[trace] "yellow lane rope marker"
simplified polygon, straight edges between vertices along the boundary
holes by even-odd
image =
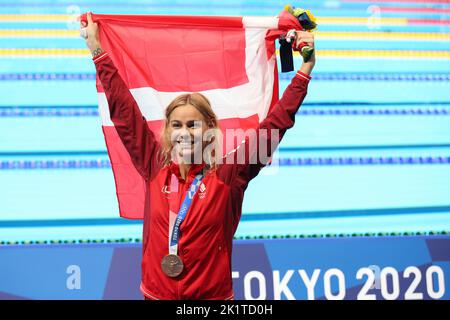
[[[87,49],[59,48],[0,48],[0,56],[21,57],[41,57],[45,56],[68,57],[80,57],[89,56],[91,52]]]
[[[428,59],[433,58],[439,58],[450,59],[450,51],[438,51],[404,50],[317,50],[317,57],[348,58],[377,58],[382,59],[401,58],[424,58]],[[89,49],[80,49],[42,48],[0,48],[0,56],[13,57],[17,58],[24,57],[32,57],[36,58],[49,56],[58,58],[81,57],[90,56]],[[294,52],[294,56],[299,57],[298,52]],[[279,53],[277,50],[277,56]]]
[[[441,51],[409,50],[318,50],[316,54],[320,57],[338,57],[361,58],[384,58],[388,59],[393,58],[427,58],[425,59],[434,58],[441,58],[450,59],[450,51]],[[294,53],[299,56],[298,52]]]
[[[317,17],[317,23],[320,27],[320,25],[367,25],[369,21],[369,18],[359,17]],[[387,25],[404,26],[408,25],[408,19],[404,18],[380,18],[378,19],[374,19],[370,20],[371,24],[376,23],[380,25]]]
[[[79,30],[50,29],[41,29],[37,30],[33,29],[0,29],[0,38],[73,38],[77,38],[81,36]]]
[[[34,22],[38,23],[45,22],[65,22],[74,19],[74,15],[66,14],[0,14],[0,22]]]
[[[426,32],[428,33],[412,32],[340,32],[329,31],[319,32],[319,31],[314,33],[316,39],[333,40],[348,40],[365,41],[369,40],[380,41],[396,41],[400,40],[409,41],[450,41],[450,33],[434,33]]]
[[[370,40],[379,41],[450,41],[450,33],[438,33],[402,32],[364,32],[318,31],[313,34],[315,34],[316,39],[331,40],[341,40],[364,41]],[[79,38],[79,30],[49,29],[34,30],[32,29],[0,29],[0,38]]]

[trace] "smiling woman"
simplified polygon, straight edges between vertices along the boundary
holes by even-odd
[[[235,149],[228,152],[222,158],[218,121],[209,101],[202,93],[181,94],[171,101],[165,111],[164,126],[161,139],[157,139],[144,118],[136,101],[118,71],[111,57],[103,49],[100,42],[97,25],[88,13],[83,35],[92,54],[98,77],[105,92],[111,120],[118,135],[129,155],[134,166],[145,182],[145,200],[143,238],[142,280],[140,288],[146,299],[215,299],[224,300],[233,299],[231,262],[233,239],[241,216],[244,193],[249,183],[268,162],[270,156],[288,128],[294,126],[295,116],[306,95],[312,69],[315,63],[314,52],[308,62],[304,62],[279,101],[275,103],[266,117],[254,130],[256,139],[246,136]],[[312,34],[301,32],[296,33],[293,48],[297,50],[302,42],[314,48],[314,39]],[[260,150],[270,145],[268,157],[260,157]],[[243,93],[232,98],[238,100],[255,99],[251,96],[247,97]],[[254,91],[261,95],[262,88]],[[264,51],[264,64],[267,58]],[[209,71],[202,66],[203,72]]]
[[[166,118],[161,140],[161,150],[164,164],[168,165],[173,158],[180,166],[181,174],[184,179],[187,172],[187,166],[194,163],[198,164],[205,162],[208,167],[214,167],[217,162],[216,157],[221,155],[220,148],[220,131],[216,114],[214,112],[208,99],[200,93],[194,93],[190,94],[183,94],[174,99],[167,108],[165,114]],[[210,149],[207,145],[211,145]]]

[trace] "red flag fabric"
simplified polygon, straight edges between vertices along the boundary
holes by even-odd
[[[159,138],[162,128],[165,109],[174,98],[186,92],[200,92],[208,98],[219,120],[221,130],[255,128],[267,115],[278,100],[278,75],[275,51],[275,41],[278,35],[290,29],[299,29],[298,22],[288,14],[283,13],[276,17],[230,17],[131,15],[106,15],[92,14],[93,21],[98,23],[100,39],[103,49],[107,51],[136,101],[150,128]],[[120,216],[126,218],[143,219],[145,192],[145,182],[133,165],[131,159],[117,133],[109,116],[108,102],[100,82],[97,77],[98,100],[104,135],[115,179]],[[86,21],[86,15],[82,15],[79,20]]]

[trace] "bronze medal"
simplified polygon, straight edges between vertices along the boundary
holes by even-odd
[[[181,259],[178,255],[173,254],[169,254],[165,256],[164,257],[161,262],[161,267],[163,271],[167,276],[172,277],[176,277],[180,275],[183,270],[183,263]]]

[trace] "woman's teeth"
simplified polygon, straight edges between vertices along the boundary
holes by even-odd
[[[181,147],[188,147],[190,148],[193,144],[193,142],[181,141],[179,142],[177,143],[179,143]]]

